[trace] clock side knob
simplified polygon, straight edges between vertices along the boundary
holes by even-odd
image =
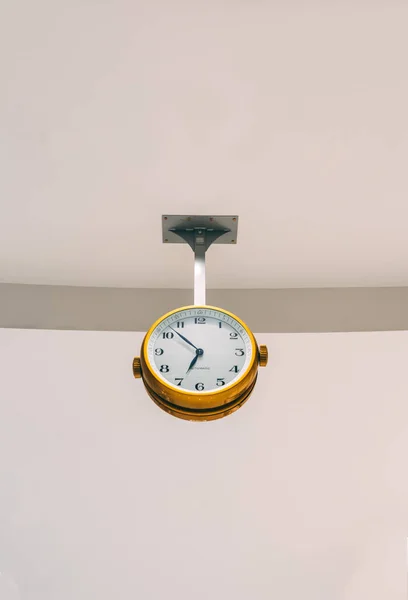
[[[139,357],[135,357],[133,361],[133,373],[135,378],[140,378],[142,377],[141,362]]]
[[[267,365],[268,361],[268,350],[266,345],[260,345],[259,348],[259,364],[261,367],[265,367]]]

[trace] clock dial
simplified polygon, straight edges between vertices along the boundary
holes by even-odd
[[[176,389],[201,394],[224,389],[243,377],[249,368],[252,360],[254,348],[250,335],[241,323],[223,311],[199,307],[179,311],[172,314],[160,322],[153,331],[148,341],[147,356],[151,367],[157,376]]]

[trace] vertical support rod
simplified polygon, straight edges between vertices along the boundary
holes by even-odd
[[[206,247],[205,232],[202,230],[196,230],[195,236],[194,253],[194,305],[206,305],[206,270],[205,259]]]

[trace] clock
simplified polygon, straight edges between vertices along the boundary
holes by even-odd
[[[259,366],[266,366],[268,359],[267,346],[258,346],[255,337],[247,325],[238,317],[224,309],[206,305],[192,305],[175,309],[159,318],[149,329],[142,344],[140,357],[136,357],[133,362],[133,373],[136,378],[141,378],[149,395],[158,406],[172,415],[183,419],[199,421],[213,420],[226,416],[241,407],[250,395],[255,385]]]

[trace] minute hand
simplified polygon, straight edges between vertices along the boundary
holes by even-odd
[[[182,339],[196,350],[198,350],[198,348],[186,338],[170,326],[170,330],[171,329]]]

